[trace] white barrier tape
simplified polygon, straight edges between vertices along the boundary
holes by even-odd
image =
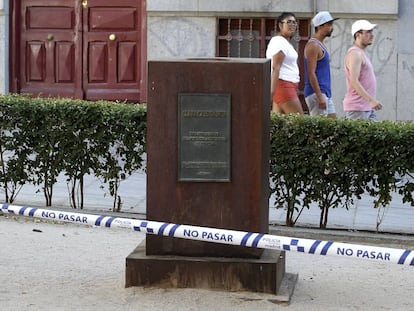
[[[36,218],[49,219],[80,224],[113,228],[120,228],[143,232],[150,234],[225,244],[276,250],[294,251],[311,254],[339,256],[340,257],[353,258],[394,263],[414,266],[414,251],[409,250],[343,243],[328,241],[314,240],[266,234],[239,231],[187,225],[183,225],[143,220],[67,212],[20,206],[3,204],[1,208],[2,213],[27,216]]]

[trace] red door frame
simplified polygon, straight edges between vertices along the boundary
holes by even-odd
[[[12,93],[19,93],[21,88],[20,81],[20,71],[21,67],[20,60],[20,54],[25,53],[24,48],[20,46],[22,26],[21,15],[21,0],[10,0],[9,39],[10,44],[9,51],[9,91]],[[139,84],[141,92],[139,102],[143,103],[147,101],[147,27],[146,4],[146,0],[136,0],[141,2],[141,30],[140,28],[141,42],[140,46],[141,52],[140,79]]]
[[[141,40],[141,57],[142,55],[141,64],[141,79],[140,83],[141,91],[141,98],[140,102],[142,103],[146,103],[147,101],[148,76],[147,65],[147,13],[146,15],[147,9],[146,0],[141,0],[142,2],[141,13],[142,11]]]

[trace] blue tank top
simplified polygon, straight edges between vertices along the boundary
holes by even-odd
[[[324,52],[323,57],[317,61],[316,71],[316,75],[318,80],[321,91],[323,93],[329,98],[331,98],[331,86],[330,65],[330,61],[329,54],[327,50],[323,44],[315,38],[312,38],[308,41],[317,43],[321,47]],[[307,73],[307,60],[305,55],[304,62],[305,83],[304,92],[304,96],[306,97],[314,93],[314,91],[309,81],[309,77]]]

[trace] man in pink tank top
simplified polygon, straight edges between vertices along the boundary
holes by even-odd
[[[358,20],[352,24],[352,34],[354,37],[354,44],[347,52],[344,63],[347,91],[343,103],[343,107],[347,118],[352,119],[366,119],[376,121],[376,111],[382,109],[382,105],[380,101],[376,99],[376,89],[377,87],[375,73],[371,62],[364,50],[373,42],[373,30],[377,25],[373,24],[366,20]]]

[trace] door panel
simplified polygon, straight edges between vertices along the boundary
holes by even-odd
[[[89,60],[88,62],[89,66],[88,71],[89,75],[88,76],[90,83],[102,83],[106,81],[107,77],[107,68],[106,68],[108,61],[108,53],[107,44],[103,42],[91,42],[89,45],[89,52],[88,56]]]
[[[135,56],[137,53],[137,48],[135,43],[125,42],[119,44],[119,54],[120,56],[118,60],[118,83],[129,83],[137,81],[136,71],[132,69],[137,67],[137,60]]]
[[[85,98],[93,100],[103,97],[112,100],[120,100],[139,101],[141,94],[141,56],[140,52],[141,38],[140,33],[141,13],[136,0],[120,0],[116,1],[100,0],[88,0],[88,7],[83,9],[84,66],[88,67],[84,72],[84,82]]]
[[[59,83],[68,83],[74,81],[74,66],[71,65],[75,63],[75,48],[73,44],[68,42],[60,42],[56,44],[56,52],[57,58],[56,56],[57,61],[56,66],[56,81]]]
[[[31,93],[35,95],[73,97],[82,98],[83,94],[81,86],[81,70],[79,66],[81,59],[81,38],[78,27],[80,23],[79,16],[80,8],[76,7],[73,0],[50,1],[32,0],[22,0],[20,10],[21,14],[22,28],[20,44],[24,52],[20,54],[20,93]]]
[[[73,29],[75,25],[73,24],[74,18],[74,11],[72,7],[34,7],[30,6],[26,6],[27,10],[26,12],[27,20],[27,28],[32,30],[37,29]]]
[[[26,49],[26,57],[27,63],[26,68],[26,77],[28,82],[35,82],[44,81],[46,76],[45,69],[45,65],[46,53],[44,44],[40,42],[28,42]]]

